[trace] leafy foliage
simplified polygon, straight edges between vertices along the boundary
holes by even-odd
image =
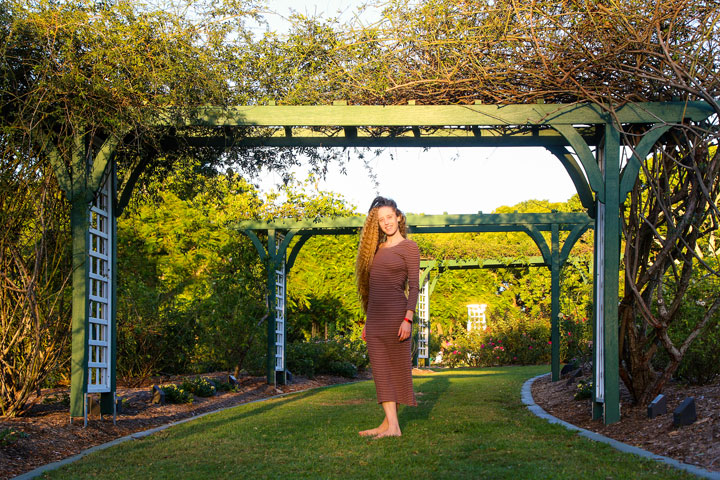
[[[304,342],[288,343],[287,349],[288,368],[292,373],[312,377],[318,374],[327,374],[343,376],[352,378],[357,375],[358,370],[366,368],[369,364],[369,359],[365,345],[361,340],[352,340],[342,337],[336,337],[329,340],[319,340]]]
[[[214,382],[204,377],[199,376],[192,379],[186,379],[181,385],[180,389],[190,392],[194,395],[200,397],[211,397],[215,395],[217,388]]]
[[[166,384],[159,387],[164,394],[165,401],[168,403],[178,404],[193,403],[194,398],[191,392],[185,389],[174,384]]]

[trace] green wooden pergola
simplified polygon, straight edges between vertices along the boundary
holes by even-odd
[[[618,284],[620,256],[620,206],[636,181],[641,165],[651,148],[674,125],[690,120],[698,122],[712,116],[712,109],[704,102],[630,103],[609,111],[596,105],[584,104],[349,106],[344,102],[322,106],[274,106],[203,107],[192,110],[169,108],[153,122],[163,130],[161,146],[170,150],[179,145],[237,148],[262,147],[499,147],[536,146],[548,148],[562,163],[573,182],[595,230],[595,387],[592,417],[611,423],[619,421],[618,328]],[[128,200],[129,192],[116,193],[114,159],[118,146],[125,142],[127,132],[107,132],[103,137],[77,133],[71,151],[63,153],[49,144],[49,154],[59,182],[70,201],[73,244],[73,301],[70,417],[82,416],[87,410],[87,393],[100,393],[102,412],[111,413],[115,404],[115,220]],[[630,160],[623,163],[621,132],[631,125],[637,142]],[[135,181],[148,162],[141,162],[131,176]]]
[[[523,232],[529,235],[540,250],[541,257],[506,262],[488,260],[483,261],[475,260],[425,260],[421,265],[420,285],[424,287],[432,270],[471,268],[494,268],[527,265],[545,265],[551,270],[551,303],[552,379],[558,381],[560,373],[558,313],[559,315],[560,272],[573,246],[584,232],[590,227],[592,220],[586,213],[554,213],[477,214],[459,215],[407,215],[406,224],[413,234],[434,233],[483,232]],[[285,383],[287,371],[285,361],[286,335],[285,311],[286,297],[286,277],[294,264],[298,254],[308,239],[315,235],[338,235],[358,233],[364,222],[364,217],[352,217],[329,219],[317,219],[309,221],[285,220],[270,222],[245,221],[238,224],[237,228],[251,239],[262,260],[266,262],[270,312],[268,325],[267,378],[269,383]],[[421,317],[419,327],[424,330],[427,319]],[[263,234],[267,239],[267,248],[263,244],[258,234]],[[545,238],[544,233],[549,234],[550,246]],[[293,238],[298,240],[290,248]]]

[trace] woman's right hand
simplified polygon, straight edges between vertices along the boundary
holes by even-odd
[[[366,338],[366,328],[364,324],[362,331],[361,338],[362,336],[363,341],[367,341]]]

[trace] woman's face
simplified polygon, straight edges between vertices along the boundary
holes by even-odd
[[[378,215],[379,227],[383,233],[385,233],[388,237],[392,236],[396,233],[398,229],[399,219],[394,208],[389,206],[385,206],[378,209]]]

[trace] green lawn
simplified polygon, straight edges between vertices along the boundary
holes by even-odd
[[[47,478],[249,478],[311,478],[476,479],[480,478],[497,479],[559,479],[694,478],[662,465],[618,452],[607,445],[594,443],[534,416],[520,402],[520,388],[526,379],[547,371],[547,366],[448,370],[416,377],[414,381],[419,403],[418,408],[400,407],[400,419],[403,437],[375,440],[358,437],[357,431],[374,426],[382,420],[382,413],[375,400],[374,384],[370,381],[315,390],[263,402],[241,406],[174,427],[141,440],[132,441],[88,456],[78,462],[47,474]]]

